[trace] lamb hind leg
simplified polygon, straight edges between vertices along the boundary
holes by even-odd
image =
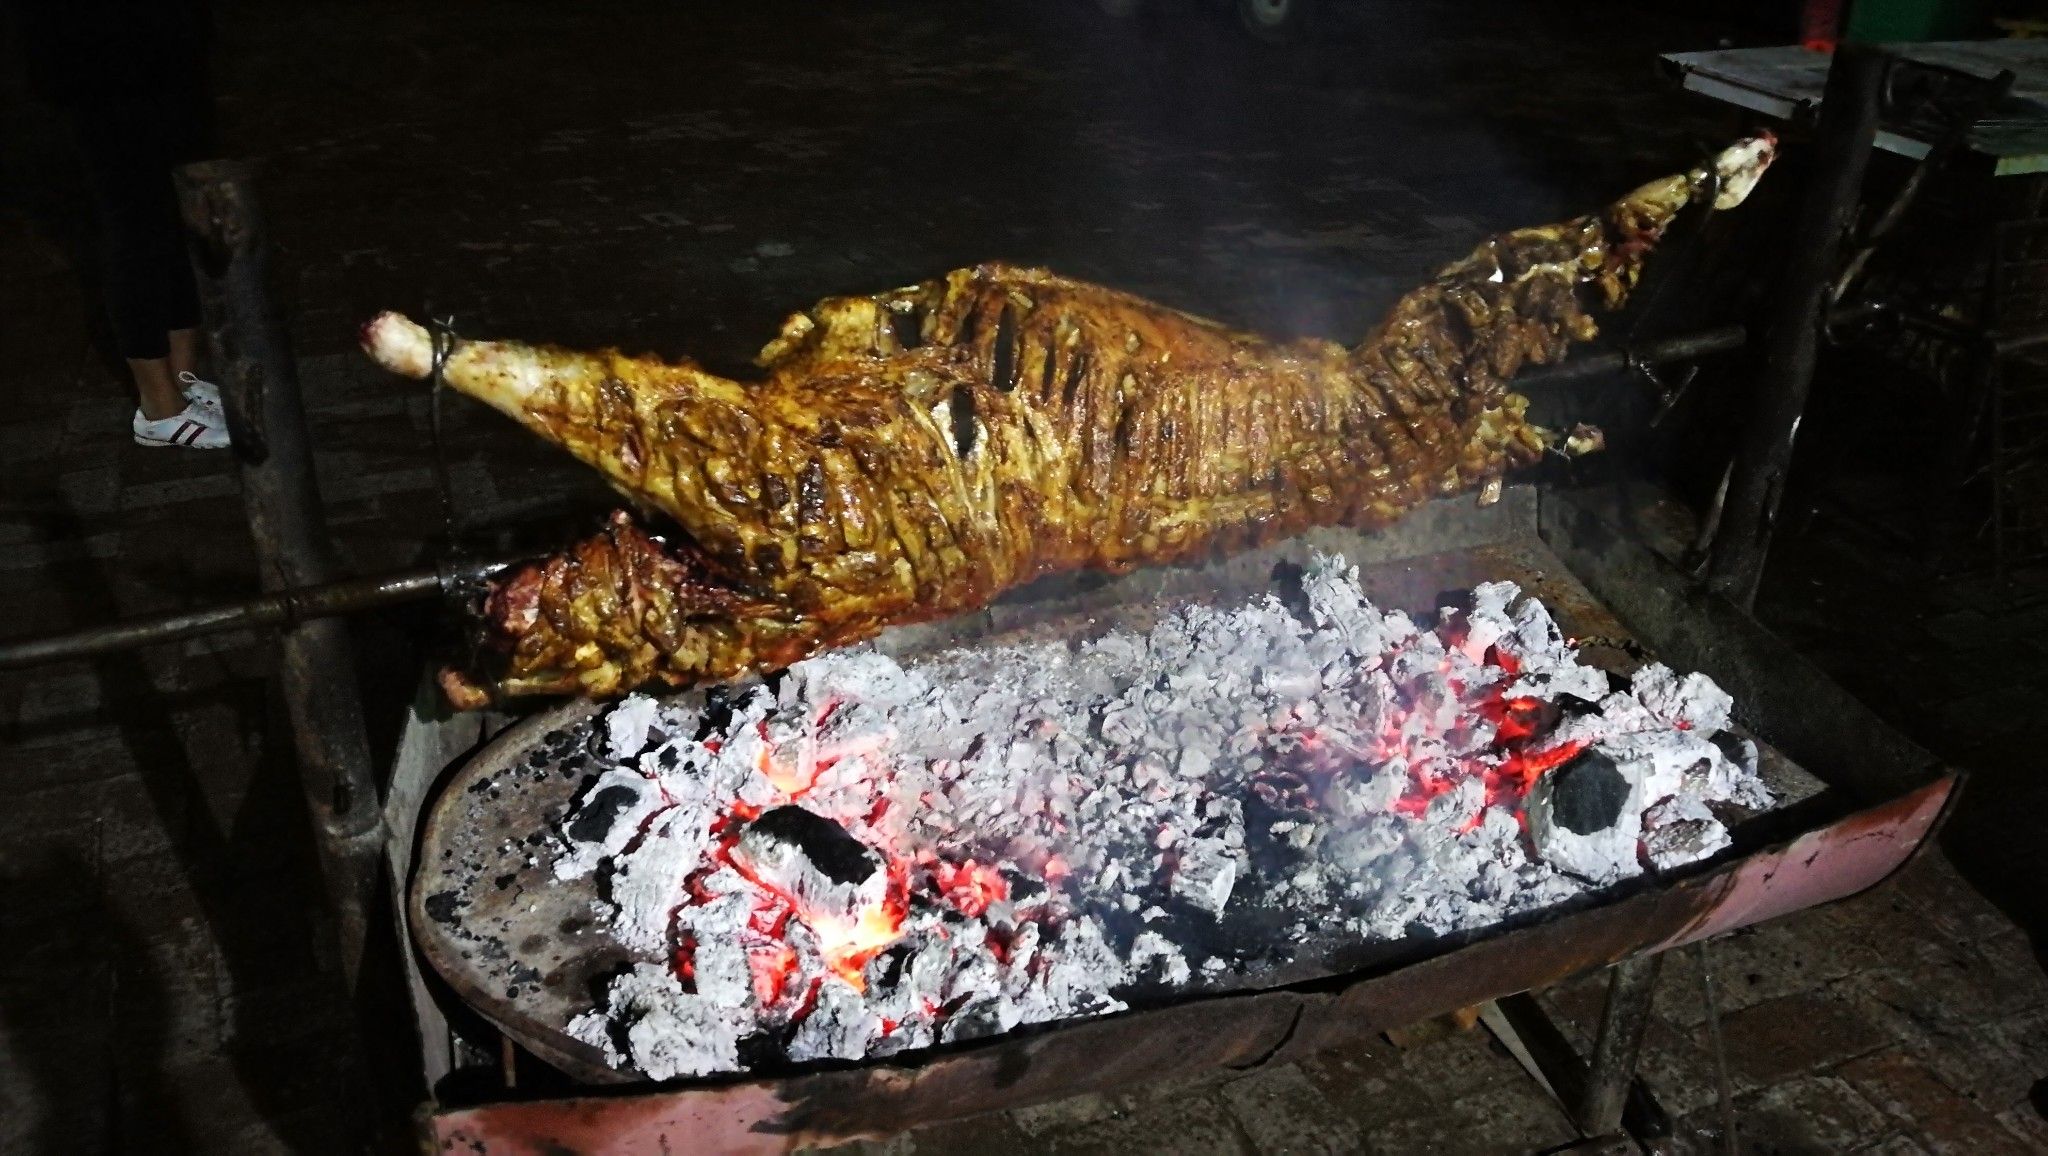
[[[583,693],[608,697],[651,683],[681,686],[785,666],[827,644],[857,640],[859,626],[845,623],[837,629],[795,615],[778,603],[750,596],[718,580],[691,546],[657,541],[620,511],[604,530],[547,559],[525,564],[494,578],[483,604],[485,675],[479,678],[453,668],[441,672],[441,683],[452,703],[467,710],[500,698],[534,694]]]

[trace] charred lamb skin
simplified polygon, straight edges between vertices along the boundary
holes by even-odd
[[[684,362],[493,341],[458,341],[445,353],[444,378],[596,468],[638,508],[666,516],[683,534],[664,542],[621,512],[600,535],[498,577],[485,606],[487,671],[444,671],[443,686],[459,706],[526,692],[614,695],[650,682],[681,686],[782,667],[816,651],[869,638],[888,625],[954,615],[1044,573],[1089,568],[1113,572],[1271,543],[1317,525],[1385,526],[1427,499],[1481,487],[1566,441],[1526,421],[1527,401],[1504,386],[1525,364],[1550,364],[1596,332],[1593,312],[1622,306],[1641,274],[1645,256],[1681,209],[1704,196],[1732,208],[1773,157],[1771,140],[1742,141],[1702,167],[1644,185],[1596,214],[1494,237],[1403,298],[1359,346],[1261,339],[1110,289],[1035,269],[989,263],[892,292],[828,299],[790,318],[760,356],[764,379],[739,383]],[[364,349],[390,371],[426,378],[434,360],[428,332],[389,312],[364,327]]]

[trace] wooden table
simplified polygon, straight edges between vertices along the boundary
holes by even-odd
[[[1892,45],[1889,50],[1906,59],[1989,78],[2008,68],[2017,78],[2010,96],[1993,115],[1978,122],[1970,135],[1969,150],[1991,159],[1994,176],[2048,173],[2048,40],[2008,39]],[[1831,55],[1790,46],[1671,53],[1662,58],[1680,73],[1684,87],[1714,99],[1788,121],[1808,119],[1818,107]],[[1928,154],[1930,143],[1881,127],[1875,143],[1879,148],[1917,160]]]

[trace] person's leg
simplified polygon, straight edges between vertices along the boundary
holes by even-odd
[[[148,195],[148,143],[140,139],[134,110],[102,94],[73,109],[75,133],[100,235],[106,305],[120,352],[132,372],[142,416],[153,421],[175,415],[186,406],[169,365],[168,327],[159,320],[153,253],[156,215],[154,199]]]
[[[146,419],[157,420],[180,413],[187,405],[177,373],[191,366],[194,352],[191,329],[185,329],[183,342],[173,335],[180,331],[170,329],[166,281],[180,273],[189,279],[182,252],[165,255],[161,221],[151,221],[143,213],[131,210],[134,214],[124,227],[130,230],[117,268],[110,268],[109,275],[121,281],[114,291],[117,333],[138,394],[141,411]]]
[[[168,334],[168,366],[173,382],[183,381],[181,375],[187,373],[197,374],[198,358],[198,337],[196,328],[190,326],[171,330]]]
[[[198,301],[178,216],[165,145],[154,111],[125,100],[102,98],[77,111],[75,125],[103,244],[107,305],[121,354],[131,370],[143,418],[153,421],[175,416],[188,408],[176,373],[189,367],[197,346],[190,331],[198,320]],[[171,335],[185,329],[181,340]]]
[[[140,410],[145,418],[154,421],[177,415],[186,409],[189,404],[180,389],[168,357],[150,358],[130,358],[126,359],[137,389]]]
[[[156,264],[162,317],[167,332],[168,370],[172,387],[184,396],[185,374],[197,376],[199,351],[198,326],[202,318],[201,301],[187,248],[170,166],[204,154],[208,133],[210,103],[196,83],[182,84],[164,99],[162,132],[164,168],[161,181],[160,219],[167,227],[160,229]]]

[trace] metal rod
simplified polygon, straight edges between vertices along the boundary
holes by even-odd
[[[1747,609],[1754,603],[1791,460],[1795,436],[1811,388],[1831,285],[1843,240],[1854,216],[1877,127],[1882,84],[1892,57],[1878,49],[1845,43],[1837,48],[1828,76],[1812,151],[1812,175],[1794,234],[1804,242],[1790,254],[1777,291],[1759,377],[1756,410],[1739,446],[1728,502],[1708,570],[1708,587]]]
[[[1717,998],[1711,972],[1706,939],[1693,944],[1693,955],[1700,979],[1708,1033],[1715,1069],[1718,1115],[1722,1132],[1722,1150],[1726,1156],[1736,1156],[1739,1150],[1731,1079],[1728,1067]]]
[[[1519,376],[1512,383],[1516,389],[1566,383],[1588,377],[1621,371],[1634,366],[1687,361],[1742,348],[1748,341],[1748,332],[1742,325],[1728,325],[1646,343],[1626,349],[1598,353]]]
[[[1621,1130],[1624,1110],[1649,1022],[1656,982],[1661,965],[1661,954],[1629,958],[1612,967],[1609,988],[1578,1114],[1579,1127],[1589,1137],[1611,1136]]]
[[[95,656],[233,630],[288,625],[426,598],[528,557],[522,554],[473,563],[451,570],[418,569],[302,587],[283,587],[261,597],[104,624],[64,633],[0,643],[0,669],[14,669]],[[1563,384],[1640,365],[1686,361],[1742,348],[1749,336],[1741,325],[1729,325],[1651,342],[1633,348],[1600,353],[1516,378],[1515,387]],[[256,419],[249,419],[239,427],[252,431],[247,445],[237,434],[236,453],[261,464],[269,455]],[[232,415],[242,394],[230,389],[237,396],[224,398]],[[247,386],[248,381],[230,379],[229,386]]]
[[[185,166],[178,173],[179,200],[188,223],[200,238],[208,274],[209,323],[231,434],[255,436],[240,452],[242,496],[265,590],[323,587],[339,574],[314,475],[311,447],[297,372],[284,327],[269,295],[268,242],[248,163],[236,161],[207,161]],[[382,823],[351,647],[344,624],[330,616],[299,621],[281,634],[279,683],[292,726],[304,794],[316,835],[323,880],[335,918],[341,971],[352,992],[361,971],[370,914],[378,892]]]
[[[447,568],[424,568],[349,579],[310,587],[287,588],[253,598],[182,611],[132,618],[64,633],[0,643],[0,669],[21,668],[108,654],[233,630],[295,625],[303,622],[429,598],[485,575],[505,563],[501,560]]]

